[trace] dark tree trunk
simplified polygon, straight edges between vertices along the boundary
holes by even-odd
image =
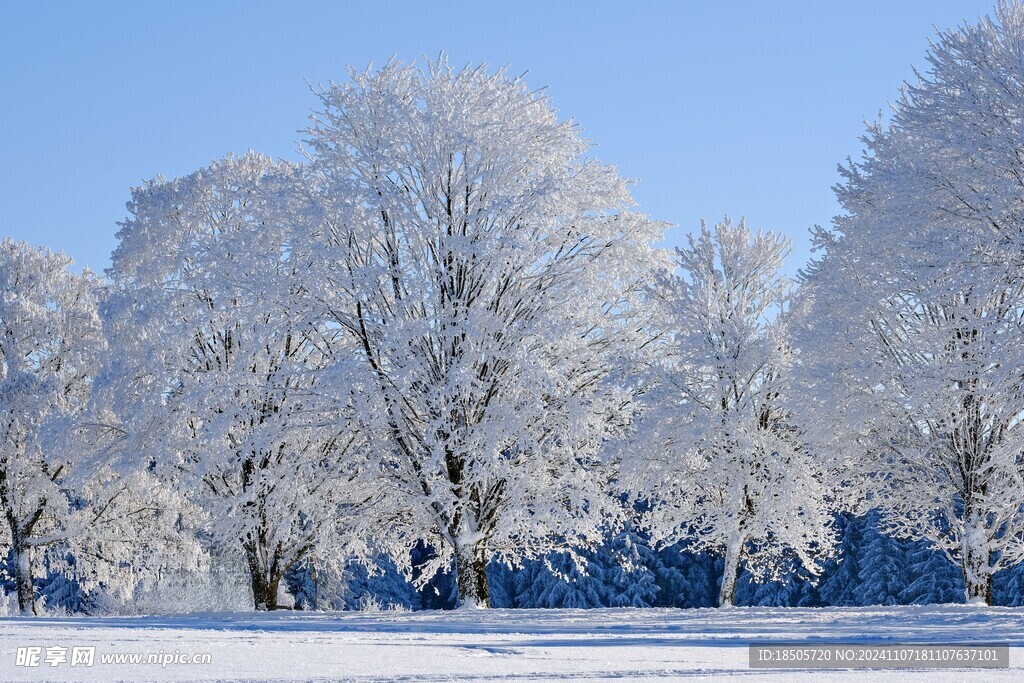
[[[965,584],[965,596],[968,603],[991,605],[992,599],[992,574],[990,570],[987,554],[981,550],[973,548],[966,544],[963,551],[964,555],[961,566]]]
[[[468,606],[490,607],[489,590],[486,568],[486,542],[480,542],[474,545],[464,545],[456,548],[456,578],[459,607]]]
[[[269,611],[278,609],[277,599],[279,587],[283,572],[278,571],[273,567],[268,567],[265,558],[260,553],[247,548],[246,553],[254,606],[257,611]]]
[[[966,595],[968,603],[981,603],[987,606],[992,605],[992,577],[988,576],[979,580],[975,580],[967,582]]]
[[[13,507],[7,484],[6,472],[0,469],[0,503],[11,534],[11,541],[14,563],[14,579],[19,608],[22,614],[36,614],[33,577],[32,572],[32,547],[29,541],[32,531],[43,513],[44,503],[40,502],[39,506],[26,522],[21,523]]]
[[[25,540],[21,532],[12,532],[12,545],[14,560],[14,578],[19,608],[22,614],[37,614],[34,597],[34,584],[32,572],[32,547]]]

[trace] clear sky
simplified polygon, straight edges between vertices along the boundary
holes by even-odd
[[[184,175],[229,152],[251,149],[291,160],[315,99],[305,83],[345,79],[344,67],[448,53],[452,62],[506,64],[534,87],[546,86],[561,115],[575,119],[596,146],[595,155],[640,181],[634,193],[644,212],[680,226],[670,231],[668,244],[679,244],[701,219],[746,216],[750,225],[788,233],[797,245],[787,267],[795,271],[808,259],[807,230],[815,224],[827,224],[837,209],[830,188],[837,181],[836,163],[860,153],[864,119],[874,119],[923,60],[933,32],[988,13],[994,0],[912,0],[695,2],[583,1],[252,2],[0,2],[0,234],[60,249],[97,271],[106,268],[131,187],[147,177]]]

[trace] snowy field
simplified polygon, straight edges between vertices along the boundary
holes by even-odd
[[[1024,609],[936,607],[813,609],[738,608],[727,610],[509,610],[400,613],[319,613],[219,614],[158,617],[0,619],[0,681],[299,681],[360,680],[434,681],[488,680],[725,679],[734,677],[779,680],[1021,680],[1024,676]],[[765,641],[859,643],[1010,642],[1010,670],[884,671],[756,671],[747,667],[748,643]],[[170,653],[209,654],[210,664],[102,664],[102,656]],[[52,647],[96,649],[93,665],[45,664],[46,651]],[[18,666],[17,648],[41,647],[39,666]]]

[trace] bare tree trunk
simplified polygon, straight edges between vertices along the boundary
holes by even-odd
[[[20,613],[27,615],[33,615],[37,614],[35,603],[34,586],[32,571],[32,547],[25,540],[20,530],[16,531],[12,529],[12,544],[14,559],[14,579]]]
[[[489,589],[486,568],[486,541],[481,541],[474,544],[458,545],[455,552],[456,568],[456,580],[459,606],[490,607]]]
[[[992,574],[988,559],[988,554],[983,550],[972,547],[969,542],[964,542],[962,549],[961,569],[964,577],[965,587],[965,598],[968,603],[990,605],[992,597]]]
[[[718,607],[730,606],[734,604],[736,587],[739,571],[739,565],[743,548],[743,541],[737,536],[726,546],[723,573],[718,600]]]
[[[247,545],[246,550],[247,564],[250,576],[250,583],[252,591],[254,607],[258,611],[269,611],[278,609],[277,599],[280,581],[283,573],[278,571],[274,567],[268,566],[266,555]]]
[[[7,482],[6,473],[0,469],[0,500],[11,535],[14,564],[14,578],[19,607],[22,614],[36,614],[33,577],[32,572],[32,547],[28,540],[32,530],[43,512],[44,506],[42,502],[26,523],[20,523],[11,501],[11,496],[6,486]]]

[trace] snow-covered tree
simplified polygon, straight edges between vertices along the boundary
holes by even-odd
[[[454,71],[443,58],[423,70],[393,62],[376,71],[351,72],[350,82],[321,91],[323,107],[310,130],[310,185],[320,200],[320,213],[301,247],[315,262],[305,282],[325,321],[343,332],[358,352],[338,361],[345,377],[362,389],[360,419],[385,441],[380,473],[393,489],[387,500],[407,518],[408,527],[437,550],[435,569],[454,563],[461,604],[488,604],[486,567],[491,556],[532,556],[556,546],[597,544],[614,502],[608,499],[604,442],[619,435],[629,423],[632,394],[625,379],[630,352],[645,341],[637,306],[642,287],[662,261],[652,243],[660,238],[662,226],[633,211],[627,184],[611,167],[593,160],[574,123],[560,121],[545,97],[518,80],[482,67]]]
[[[858,604],[855,591],[860,579],[859,554],[864,532],[865,523],[863,518],[843,513],[837,515],[836,524],[839,530],[838,536],[837,553],[824,564],[818,589],[819,596],[823,603],[830,606],[853,606]]]
[[[793,285],[780,270],[790,245],[784,237],[758,232],[726,220],[711,230],[706,226],[676,253],[679,273],[665,280],[655,292],[663,304],[667,344],[655,384],[646,397],[648,407],[637,433],[633,466],[641,493],[655,501],[650,516],[655,538],[670,543],[695,535],[695,548],[723,553],[725,564],[718,604],[731,605],[742,561],[758,574],[770,574],[780,551],[792,550],[812,573],[816,567],[815,556],[831,548],[833,541],[820,467],[791,420],[790,373],[794,360],[787,334]]]
[[[0,539],[13,550],[14,576],[20,610],[35,612],[33,581],[33,549],[58,537],[66,522],[69,505],[65,482],[71,468],[67,452],[54,452],[44,435],[49,428],[66,428],[67,421],[85,408],[102,344],[102,332],[97,310],[98,281],[88,272],[78,275],[68,271],[72,261],[63,255],[5,239],[0,244],[0,430],[0,501],[5,521],[5,533]]]
[[[606,607],[606,568],[589,552],[555,552],[540,560],[529,562],[520,575],[520,593],[517,603],[519,607],[547,609],[582,609]]]
[[[688,551],[686,543],[679,543],[661,548],[653,566],[659,590],[655,606],[687,608],[712,607],[717,603],[718,591],[716,585],[720,576],[721,559],[707,554]]]
[[[369,454],[361,432],[351,429],[349,386],[328,383],[319,372],[345,351],[343,339],[321,322],[307,319],[296,272],[306,267],[291,250],[292,215],[305,210],[294,184],[295,168],[253,153],[228,158],[173,182],[158,178],[134,190],[111,269],[112,291],[103,308],[112,348],[117,350],[103,379],[126,434],[127,448],[152,463],[153,469],[186,493],[206,515],[206,529],[217,548],[231,548],[245,556],[256,608],[275,609],[280,582],[290,565],[317,554],[321,563],[347,556],[342,539],[358,518],[354,507],[373,495],[360,478],[359,459]]]
[[[88,401],[105,343],[97,309],[100,281],[87,271],[77,275],[69,270],[72,261],[64,255],[6,240],[0,243],[0,503],[4,519],[0,543],[10,547],[18,603],[22,612],[36,612],[33,576],[44,563],[48,572],[71,571],[63,563],[73,557],[75,581],[90,589],[100,583],[126,590],[144,567],[131,561],[145,554],[175,520],[175,510],[161,509],[159,485],[148,500],[141,494],[148,489],[145,474],[115,467],[107,430],[96,427]]]
[[[895,538],[885,533],[879,522],[877,513],[873,512],[868,515],[858,550],[858,584],[856,590],[856,603],[862,605],[894,605],[900,603],[900,597],[907,586],[906,551],[902,544]]]
[[[628,524],[624,529],[617,534],[599,556],[604,565],[604,604],[610,607],[632,607],[636,608],[651,607],[655,604],[659,590],[655,570],[658,565],[657,553],[646,544],[644,539],[635,529],[632,524]]]
[[[946,555],[925,541],[916,541],[892,535],[883,515],[875,508],[862,515],[841,514],[836,521],[840,528],[840,551],[837,556],[825,564],[817,591],[821,604],[833,606],[844,606],[951,603],[963,601],[964,589],[959,569],[951,563]]]
[[[400,570],[387,556],[376,555],[371,563],[362,558],[354,558],[342,567],[341,574],[334,573],[339,565],[333,564],[320,570],[310,558],[292,566],[285,576],[289,591],[295,599],[295,608],[309,610],[359,610],[378,609],[407,611],[418,605],[419,601],[416,590],[406,574]]]
[[[994,578],[993,584],[994,604],[1011,607],[1019,607],[1024,605],[1024,564],[1018,564],[997,574]]]
[[[899,595],[900,604],[941,604],[962,602],[964,598],[963,580],[958,567],[951,563],[946,554],[936,550],[931,544],[923,541],[913,541],[907,550],[906,569],[907,585]]]
[[[838,417],[815,440],[819,447],[845,453],[850,474],[844,489],[862,502],[870,499],[890,512],[887,525],[905,536],[927,539],[962,569],[968,601],[989,602],[992,574],[1024,559],[1024,482],[1021,477],[1024,431],[1024,279],[1021,274],[1024,250],[1024,152],[1021,123],[1024,118],[1024,61],[1024,6],[1001,2],[993,19],[942,33],[928,55],[929,67],[895,104],[890,122],[869,127],[864,160],[841,169],[845,181],[835,189],[845,213],[835,219],[832,231],[818,231],[816,243],[828,253],[807,269],[807,289],[813,302],[800,345],[814,370],[807,376],[827,414]]]
[[[816,590],[811,579],[795,558],[791,557],[783,561],[785,565],[773,578],[766,580],[752,572],[742,572],[737,581],[735,593],[735,603],[739,605],[752,606],[793,607],[815,606],[819,604]]]

